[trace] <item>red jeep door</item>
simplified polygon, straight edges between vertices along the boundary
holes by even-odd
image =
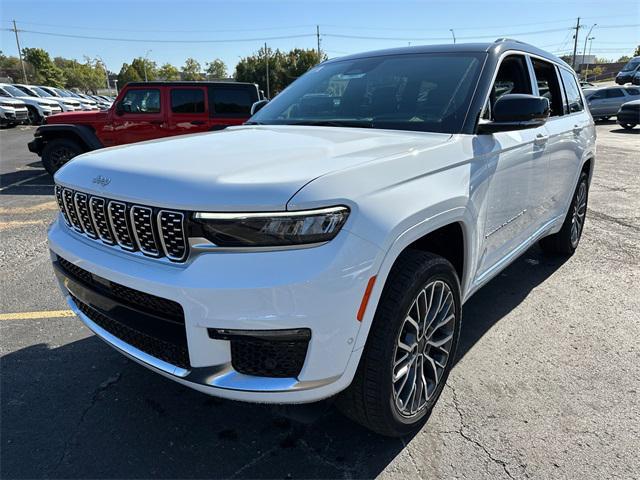
[[[161,87],[131,87],[116,106],[113,117],[113,145],[125,144],[163,137],[168,135],[166,120],[166,108],[162,108],[166,101],[163,97]]]
[[[211,130],[221,129],[227,126],[243,124],[250,116],[251,105],[258,100],[256,87],[246,85],[238,85],[222,84],[209,86],[209,107],[211,112],[209,121]]]
[[[207,90],[205,86],[178,86],[169,88],[169,119],[168,126],[170,135],[176,135],[201,132],[209,130],[208,120],[209,114],[207,110]]]

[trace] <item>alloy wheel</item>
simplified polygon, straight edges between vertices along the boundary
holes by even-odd
[[[407,313],[396,342],[392,374],[393,392],[393,399],[398,412],[405,417],[414,417],[422,413],[439,385],[448,362],[454,337],[455,323],[455,305],[452,290],[444,281],[436,280],[427,284],[418,294]]]
[[[584,223],[587,205],[587,186],[585,181],[580,183],[576,196],[576,200],[574,204],[571,229],[571,234],[570,238],[572,246],[576,247],[580,238]]]

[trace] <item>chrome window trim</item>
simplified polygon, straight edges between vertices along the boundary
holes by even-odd
[[[181,262],[185,260],[188,255],[189,251],[189,241],[185,231],[185,216],[183,212],[172,210],[162,209],[158,211],[156,218],[160,240],[165,256],[172,261],[177,262]],[[169,254],[166,245],[162,231],[162,214],[165,213],[178,214],[181,218],[181,231],[185,246],[184,253],[181,257],[177,257],[173,255]]]
[[[136,251],[133,235],[131,234],[131,230],[127,217],[127,207],[126,203],[114,200],[109,200],[107,204],[107,210],[109,221],[114,238],[117,244],[123,249],[129,251]],[[124,244],[120,239],[117,232],[111,211],[111,204],[124,206],[124,218],[125,224],[128,230],[129,235],[131,239],[131,246]]]
[[[131,229],[133,232],[133,236],[137,244],[138,248],[143,254],[154,258],[159,258],[162,254],[161,250],[157,237],[157,233],[154,227],[153,216],[153,210],[147,206],[137,205],[131,205],[129,212],[131,223]],[[147,250],[143,247],[138,235],[136,223],[134,217],[134,209],[144,210],[149,212],[150,222],[150,228],[157,250],[155,253]]]

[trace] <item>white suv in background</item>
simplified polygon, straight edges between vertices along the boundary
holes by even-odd
[[[17,99],[1,96],[0,99],[0,126],[14,126],[20,123],[25,123],[28,119],[28,111],[26,105],[23,101]]]
[[[561,60],[530,45],[503,39],[495,43],[413,47],[366,53],[328,61],[316,66],[268,103],[259,101],[248,124],[219,131],[90,152],[75,158],[55,174],[56,196],[62,213],[49,229],[50,254],[63,291],[71,307],[92,331],[123,354],[160,374],[202,392],[236,400],[279,404],[312,402],[332,397],[345,414],[382,435],[402,435],[421,427],[441,393],[454,360],[461,325],[462,303],[537,241],[549,254],[570,256],[578,246],[585,218],[589,185],[595,161],[595,128],[573,71]]]
[[[56,102],[61,108],[63,112],[76,111],[81,109],[80,102],[70,99],[65,99],[54,96],[49,92],[38,86],[15,84],[13,85],[27,94],[36,97],[44,98]]]
[[[62,110],[58,103],[53,101],[34,96],[28,95],[23,91],[12,85],[8,84],[0,83],[0,96],[5,97],[10,97],[18,99],[22,101],[26,104],[28,111],[28,117],[31,124],[39,124],[43,123],[44,119],[49,116],[56,113],[60,113]]]

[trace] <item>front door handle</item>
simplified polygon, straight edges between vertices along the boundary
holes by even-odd
[[[537,134],[534,141],[535,144],[541,146],[546,144],[550,136],[542,134]]]

